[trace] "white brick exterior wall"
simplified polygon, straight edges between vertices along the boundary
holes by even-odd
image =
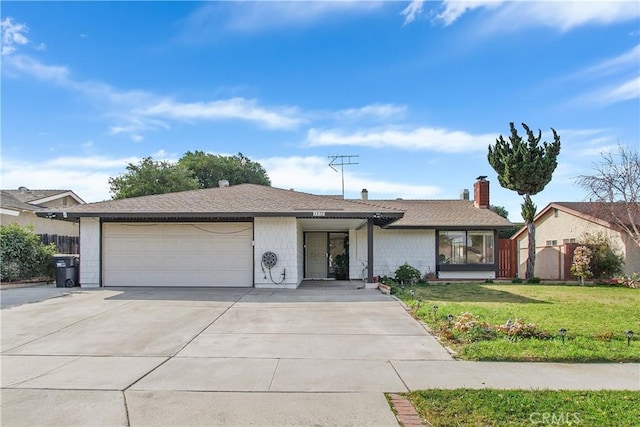
[[[441,271],[437,274],[439,279],[472,279],[476,280],[485,279],[495,279],[495,271]]]
[[[304,276],[304,232],[301,224],[296,220],[297,228],[297,260],[298,260],[297,264],[298,284],[303,280]]]
[[[393,277],[397,268],[406,262],[421,271],[421,275],[431,272],[435,272],[435,231],[415,229],[407,230],[386,230],[374,226],[374,275],[382,276],[386,275]],[[350,232],[350,277],[355,279],[362,278],[362,270],[367,261],[367,231],[365,226],[359,230]]]
[[[302,256],[301,233],[295,217],[283,217],[263,218],[257,217],[254,221],[254,267],[255,275],[254,282],[256,288],[297,288],[302,279],[301,270]],[[286,268],[286,280],[281,284],[274,284],[269,277],[269,270],[262,268],[262,254],[268,251],[274,252],[278,258],[278,263],[271,271],[272,280],[279,283],[282,279],[282,273]]]
[[[101,286],[100,277],[101,266],[100,261],[101,235],[101,227],[99,218],[88,217],[80,218],[80,279],[81,287],[97,287]]]

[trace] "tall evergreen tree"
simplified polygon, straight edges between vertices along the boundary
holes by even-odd
[[[554,140],[551,144],[545,141],[540,145],[542,134],[539,129],[537,137],[525,123],[521,123],[527,134],[526,142],[519,134],[512,121],[510,125],[511,135],[506,142],[501,134],[494,145],[489,145],[488,158],[489,163],[497,173],[499,182],[502,187],[515,191],[524,198],[521,213],[527,227],[528,235],[528,253],[526,273],[526,279],[534,277],[535,259],[535,226],[533,222],[537,208],[530,197],[541,192],[552,179],[552,175],[557,166],[557,157],[560,151],[560,137],[552,127]]]

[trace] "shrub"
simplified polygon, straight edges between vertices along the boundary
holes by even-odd
[[[394,279],[389,277],[390,276],[382,276],[379,280],[381,283],[386,284],[391,286],[396,284],[395,280]]]
[[[541,280],[539,277],[535,277],[535,276],[528,279],[527,278],[527,283],[530,284],[538,284],[542,281]]]
[[[51,256],[55,253],[56,249],[55,244],[46,245],[42,243],[39,237],[33,231],[31,226],[24,228],[19,225],[15,224],[0,225],[0,244],[1,280],[6,281],[26,280],[32,278],[45,276],[50,278],[53,277],[53,269]]]
[[[628,276],[622,276],[618,278],[611,279],[610,284],[613,286],[625,287],[629,288],[640,289],[640,273],[634,273]]]
[[[526,323],[521,319],[516,319],[513,323],[510,319],[503,325],[492,325],[482,320],[477,316],[466,311],[459,316],[455,316],[453,324],[439,324],[439,334],[441,338],[459,343],[466,343],[495,340],[500,336],[504,336],[511,341],[515,341],[525,339],[538,339],[543,340],[552,338],[546,330],[541,330],[535,323]]]
[[[624,258],[618,254],[608,236],[602,232],[598,234],[584,234],[581,239],[581,244],[589,248],[592,254],[589,267],[592,276],[596,279],[608,279],[622,272],[624,263]]]
[[[515,284],[519,284],[523,283],[522,279],[518,278],[520,277],[517,277],[517,276],[512,279],[511,283]]]
[[[509,339],[514,340],[528,338],[532,338],[545,339],[550,338],[546,330],[539,330],[537,325],[533,323],[526,323],[521,319],[516,319],[513,323],[510,319],[503,325],[498,326],[498,331],[506,335]]]
[[[496,328],[481,320],[476,316],[469,312],[465,312],[457,318],[455,322],[452,326],[453,330],[461,334],[460,339],[464,342],[473,342],[496,339],[497,335]]]
[[[571,273],[580,279],[580,284],[584,286],[584,280],[591,276],[590,266],[592,258],[592,251],[586,246],[582,245],[577,247],[574,251],[573,260],[571,267]]]
[[[421,278],[421,274],[419,270],[405,262],[405,263],[398,268],[395,272],[395,280],[401,283],[411,284],[417,282]]]

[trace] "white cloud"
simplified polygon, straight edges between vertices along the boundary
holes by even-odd
[[[565,32],[584,25],[608,25],[619,22],[625,22],[637,20],[640,15],[640,9],[635,1],[513,1],[509,2],[485,0],[470,1],[444,0],[442,4],[442,11],[436,15],[436,19],[442,22],[445,26],[452,24],[469,11],[480,9],[495,10],[489,18],[484,20],[483,25],[486,32],[512,31],[535,26],[549,27]]]
[[[632,69],[637,71],[638,73],[640,64],[640,43],[631,49],[615,57],[603,61],[597,64],[577,73],[572,76],[573,78],[580,77],[595,77],[615,74],[621,71]]]
[[[561,137],[562,147],[560,156],[565,158],[565,153],[571,152],[572,158],[576,156],[583,157],[598,155],[603,152],[608,152],[613,147],[617,147],[615,132],[613,129],[601,128],[603,129],[558,129],[558,133]],[[550,134],[543,135],[548,140],[552,139]]]
[[[362,107],[339,110],[332,114],[334,118],[342,120],[355,120],[364,118],[385,119],[403,117],[407,110],[407,106],[402,105],[375,103]]]
[[[436,19],[441,21],[446,26],[451,25],[463,15],[469,11],[481,8],[496,8],[503,2],[500,0],[476,0],[469,1],[447,0],[442,1],[442,11],[436,15]]]
[[[22,55],[11,55],[3,59],[2,73],[12,76],[24,75],[45,81],[51,81],[57,84],[63,85],[67,85],[71,83],[69,79],[69,71],[66,67],[46,65],[28,56]]]
[[[121,158],[111,158],[99,156],[80,157],[72,156],[64,156],[41,162],[32,162],[3,158],[0,161],[2,171],[1,175],[3,188],[17,188],[21,186],[36,189],[56,188],[72,190],[87,202],[92,202],[110,199],[108,179],[125,171],[127,163],[135,163],[141,160],[135,157]]]
[[[259,106],[256,100],[249,100],[242,98],[230,98],[232,99],[207,102],[182,103],[169,100],[164,100],[156,104],[136,111],[136,113],[147,116],[185,120],[220,120],[237,119],[251,121],[273,129],[285,129],[294,128],[302,122],[301,118],[296,117],[297,109],[290,107],[279,107],[272,109],[266,109]]]
[[[475,135],[460,131],[454,131],[438,128],[421,127],[408,130],[391,128],[383,129],[376,129],[357,132],[348,132],[337,129],[324,130],[310,129],[307,136],[307,143],[312,146],[343,146],[341,145],[372,147],[391,147],[409,150],[429,150],[443,152],[462,152],[484,150],[495,141],[496,134],[485,134]]]
[[[320,194],[341,194],[342,190],[341,174],[334,171],[328,166],[328,158],[314,156],[306,157],[275,157],[257,160],[265,167],[274,187],[287,189],[292,188],[298,191]],[[442,190],[436,186],[414,185],[409,183],[385,181],[378,178],[355,172],[345,170],[345,198],[359,198],[360,192],[363,188],[367,188],[371,198],[381,199],[386,198],[432,198],[442,195]]]
[[[405,16],[404,26],[413,22],[416,18],[418,16],[423,13],[424,0],[412,0],[406,8],[401,11],[401,15]]]
[[[93,81],[77,81],[71,78],[69,69],[63,66],[47,65],[26,55],[11,55],[4,58],[2,70],[4,74],[12,77],[25,76],[52,83],[83,94],[96,104],[105,110],[104,116],[115,121],[109,128],[110,135],[126,134],[135,142],[142,141],[144,132],[170,128],[168,121],[173,120],[189,121],[194,120],[212,121],[223,120],[243,120],[272,129],[292,129],[305,121],[295,107],[268,107],[260,106],[257,100],[245,99],[239,97],[214,101],[185,103],[140,90],[121,90],[103,82]]]
[[[22,45],[26,45],[29,41],[25,35],[28,31],[28,27],[24,24],[20,23],[14,23],[12,17],[8,17],[1,21],[0,22],[0,28],[2,35],[1,40],[2,42],[1,55],[8,55],[16,51],[16,46]]]
[[[640,99],[640,76],[623,82],[621,83],[612,85],[587,94],[578,99],[581,103],[592,104],[599,106],[604,106],[626,101],[635,100]]]
[[[182,22],[184,29],[179,38],[184,41],[191,42],[205,42],[218,37],[221,29],[233,32],[246,33],[255,33],[284,28],[309,26],[319,22],[324,23],[329,19],[333,20],[342,15],[367,13],[380,9],[384,3],[379,1],[341,0],[339,1],[268,1],[246,2],[210,2],[199,8]]]
[[[577,154],[580,156],[585,157],[598,156],[604,153],[614,153],[617,149],[618,145],[614,144],[609,145],[599,145],[595,147],[589,147],[580,149]]]
[[[52,167],[59,168],[59,170],[71,168],[101,170],[108,170],[116,168],[124,169],[127,163],[137,163],[140,159],[136,157],[118,158],[112,158],[101,156],[90,156],[86,157],[68,156],[62,156],[40,163],[45,168]]]
[[[35,49],[38,51],[45,51],[47,49],[46,44],[41,42],[41,43],[36,46]]]
[[[582,89],[583,94],[575,98],[572,102],[574,104],[600,107],[640,98],[640,44],[614,57],[608,58],[596,64],[579,71],[560,78],[559,83],[564,84],[589,84],[589,89]]]
[[[562,2],[526,2],[526,7],[522,11],[520,23],[532,20],[540,25],[556,28],[562,31],[568,31],[577,27],[594,24],[599,25],[606,25],[614,23],[635,20],[640,16],[640,8],[636,2],[627,1],[595,2],[597,1],[577,2],[560,1]],[[508,7],[514,12],[518,10],[512,2]]]

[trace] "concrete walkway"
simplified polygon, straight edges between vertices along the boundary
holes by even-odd
[[[373,290],[323,287],[307,287],[296,290],[210,289],[113,289],[79,290],[63,297],[1,310],[2,425],[264,425],[346,425],[397,426],[383,393],[432,388],[486,388],[614,389],[640,390],[640,364],[608,364],[586,365],[526,363],[483,363],[455,361],[394,299]]]

